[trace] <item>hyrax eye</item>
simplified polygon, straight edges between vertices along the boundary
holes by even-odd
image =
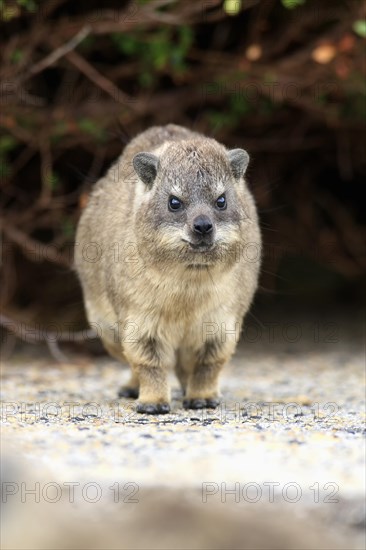
[[[168,207],[169,205],[169,210],[174,211],[176,211],[180,209],[183,205],[182,201],[176,197],[175,196],[171,196],[170,198],[169,196]]]
[[[226,198],[224,194],[223,193],[216,201],[216,206],[221,210],[222,210],[226,209],[227,205]]]

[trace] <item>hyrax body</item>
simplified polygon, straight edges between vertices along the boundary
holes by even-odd
[[[261,243],[255,204],[243,178],[250,157],[243,149],[229,150],[214,140],[174,124],[161,127],[153,127],[139,135],[129,143],[117,161],[96,185],[79,223],[76,238],[75,265],[82,284],[88,320],[98,329],[106,349],[115,357],[129,362],[132,372],[130,382],[120,390],[120,397],[139,397],[137,411],[155,414],[170,412],[170,391],[167,381],[168,370],[174,368],[183,389],[185,408],[216,407],[219,402],[218,375],[235,350],[243,317],[249,307],[257,286]]]

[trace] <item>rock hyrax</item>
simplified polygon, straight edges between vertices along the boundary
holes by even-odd
[[[162,127],[152,127],[132,140],[117,161],[96,185],[80,220],[76,237],[75,264],[82,285],[88,320],[96,327],[108,352],[119,360],[128,360],[132,371],[129,383],[121,388],[119,397],[138,397],[137,412],[154,414],[167,413],[170,409],[170,390],[167,379],[169,369],[174,368],[183,390],[185,408],[217,407],[219,400],[218,376],[223,366],[234,352],[243,318],[249,307],[256,289],[260,262],[261,241],[255,204],[244,178],[250,156],[242,149],[229,150],[215,140],[182,127],[170,124]]]

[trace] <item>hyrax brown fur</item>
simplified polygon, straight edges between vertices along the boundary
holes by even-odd
[[[185,408],[216,407],[219,402],[218,376],[223,366],[234,352],[243,318],[249,307],[256,289],[260,262],[261,241],[255,204],[243,178],[250,158],[243,149],[228,150],[216,141],[182,127],[170,124],[162,127],[152,127],[132,140],[117,161],[96,185],[81,217],[76,236],[75,263],[82,285],[88,319],[99,331],[106,349],[115,357],[129,362],[132,372],[130,382],[120,390],[120,397],[139,397],[137,412],[156,414],[170,412],[170,391],[167,380],[168,370],[174,367],[183,390]]]

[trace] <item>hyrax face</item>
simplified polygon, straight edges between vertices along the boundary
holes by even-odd
[[[136,206],[137,237],[141,254],[148,254],[151,260],[183,263],[190,268],[199,268],[214,264],[220,261],[229,261],[235,254],[235,249],[242,239],[240,233],[241,222],[248,217],[245,206],[243,177],[249,160],[248,154],[242,148],[228,151],[213,139],[179,141],[162,147],[156,154],[148,153],[138,153],[133,160],[134,167],[139,177],[146,186],[146,190]]]

